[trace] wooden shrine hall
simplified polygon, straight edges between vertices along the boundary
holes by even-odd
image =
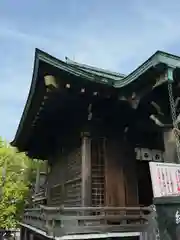
[[[45,203],[36,203],[25,210],[21,225],[22,237],[70,239],[76,237],[76,239],[119,237],[130,237],[128,239],[138,239],[139,234],[149,228],[151,212],[150,206],[153,200],[152,186],[148,162],[152,161],[163,162],[178,162],[175,145],[175,138],[172,134],[178,127],[178,122],[180,89],[180,57],[158,51],[140,66],[127,76],[117,73],[77,63],[67,58],[64,62],[57,59],[40,50],[36,49],[32,82],[29,94],[16,135],[12,143],[20,151],[25,152],[30,158],[41,159],[47,161],[48,169],[44,195],[46,199]]]

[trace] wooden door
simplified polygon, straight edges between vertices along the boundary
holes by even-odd
[[[137,179],[136,174],[136,161],[134,151],[135,150],[126,143],[126,142],[115,139],[109,139],[101,138],[97,139],[92,139],[92,154],[91,163],[92,171],[91,175],[92,179],[92,206],[133,206],[137,205],[138,199]]]
[[[109,206],[125,206],[125,186],[124,182],[123,163],[123,157],[121,152],[120,147],[117,141],[108,139],[106,143],[106,170],[105,174],[106,182],[106,205]]]
[[[136,161],[133,147],[129,143],[122,140],[117,140],[108,139],[106,145],[106,168],[105,166],[106,171],[105,175],[106,181],[106,205],[115,206],[136,206],[138,202],[137,176],[136,173]]]

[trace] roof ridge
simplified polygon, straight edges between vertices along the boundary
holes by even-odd
[[[87,70],[97,71],[98,72],[108,74],[114,76],[120,77],[124,77],[127,75],[123,74],[113,71],[104,69],[104,68],[95,67],[87,64],[77,63],[79,62],[74,61],[67,57],[65,57],[66,63],[70,65],[73,65],[80,68],[83,68]]]

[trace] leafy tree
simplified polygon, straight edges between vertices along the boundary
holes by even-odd
[[[32,183],[35,179],[35,171],[39,162],[30,160],[24,153],[19,153],[16,149],[11,147],[10,145],[5,142],[0,137],[0,228],[4,228],[7,229],[11,228],[15,228],[22,215],[23,209],[28,200],[29,196],[29,189]]]

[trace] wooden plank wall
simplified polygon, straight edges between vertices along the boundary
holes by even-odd
[[[138,203],[138,191],[136,169],[136,161],[135,157],[134,148],[127,142],[123,140],[119,139],[107,138],[109,139],[101,138],[92,140],[92,177],[91,175],[92,183],[92,205],[95,206],[136,206]]]
[[[118,139],[108,139],[106,143],[106,175],[105,173],[106,179],[106,205],[121,206],[136,206],[138,203],[138,188],[137,184],[136,165],[136,161],[134,152],[134,148],[129,143],[124,140]]]
[[[63,204],[66,206],[79,206],[83,205],[102,206],[133,206],[137,204],[138,198],[137,186],[136,167],[136,162],[134,150],[128,143],[118,139],[111,139],[99,138],[91,140],[87,139],[82,146],[71,151],[67,154],[57,154],[48,177],[48,199],[47,204],[54,206]],[[92,164],[87,168],[85,157],[83,159],[83,148],[84,150],[84,154],[88,154],[90,156],[86,160]],[[87,184],[86,173],[88,173],[88,188]],[[91,154],[87,150],[87,146],[89,150],[91,146]],[[91,170],[90,176],[87,169]],[[90,189],[91,194],[88,193]],[[86,198],[87,202],[84,202]]]
[[[108,139],[106,143],[106,162],[105,166],[106,170],[105,176],[106,180],[106,205],[109,206],[124,206],[126,205],[125,186],[124,181],[123,164],[124,160],[121,151],[121,149],[117,140],[109,139]]]
[[[54,163],[51,168],[50,172],[48,176],[48,188],[47,186],[48,197],[47,204],[51,206],[55,206],[63,204],[63,205],[68,206],[80,206],[81,204],[81,148],[77,148],[75,149],[70,151],[69,153],[65,154],[57,154],[57,155],[54,159]]]

